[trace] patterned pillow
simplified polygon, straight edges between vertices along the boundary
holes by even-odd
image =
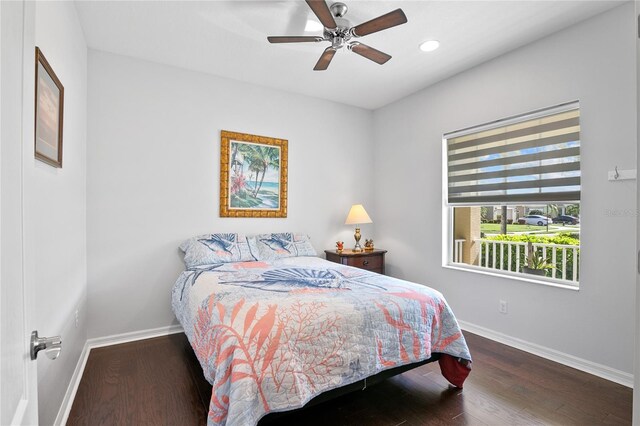
[[[266,261],[289,257],[306,256],[318,256],[312,245],[308,236],[303,234],[283,233],[272,233],[270,234],[261,234],[248,236],[247,239],[251,253],[257,261]]]
[[[184,242],[180,245],[180,249],[185,253],[184,259],[187,269],[199,266],[216,264],[233,262],[254,261],[245,236],[241,234],[231,233],[218,233],[214,234],[207,234],[194,237]]]

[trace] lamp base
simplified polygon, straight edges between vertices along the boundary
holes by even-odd
[[[355,230],[354,238],[356,243],[355,244],[353,251],[354,252],[362,252],[363,250],[360,244],[361,235],[359,227],[356,227]]]

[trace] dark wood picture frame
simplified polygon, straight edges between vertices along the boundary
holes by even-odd
[[[35,109],[34,132],[34,150],[35,158],[57,168],[62,168],[63,148],[63,123],[64,87],[60,81],[40,49],[36,46],[35,51]]]

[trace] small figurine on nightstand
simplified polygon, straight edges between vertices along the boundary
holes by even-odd
[[[340,254],[341,253],[342,253],[344,246],[344,242],[342,241],[337,241],[336,244],[336,252]]]
[[[365,242],[364,250],[367,251],[373,251],[374,249],[374,244],[373,239],[366,239]]]

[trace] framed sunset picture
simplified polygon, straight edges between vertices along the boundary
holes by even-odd
[[[288,140],[226,131],[222,130],[221,135],[220,166],[220,217],[260,217],[271,218],[278,217],[282,218],[287,217],[287,188]]]
[[[63,115],[64,93],[64,87],[39,48],[36,47],[35,94],[35,158],[57,168],[62,168]]]

